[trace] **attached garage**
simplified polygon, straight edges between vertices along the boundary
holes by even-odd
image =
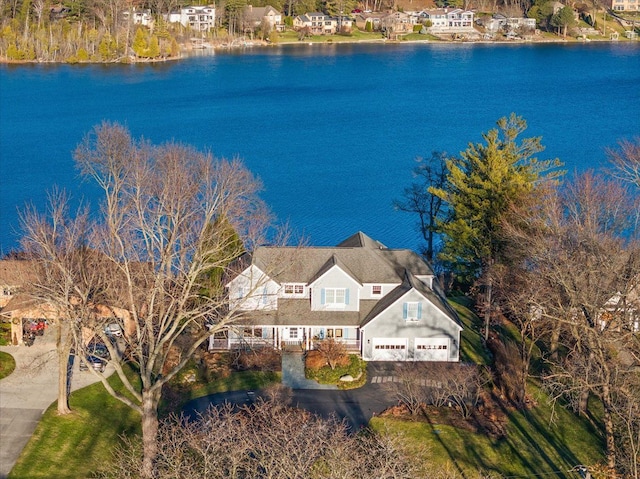
[[[407,338],[372,338],[372,361],[403,361],[407,360]]]
[[[449,361],[450,338],[415,338],[414,343],[415,350],[414,351],[414,358],[419,361]]]

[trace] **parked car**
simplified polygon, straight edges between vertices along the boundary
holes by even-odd
[[[94,370],[103,373],[106,367],[106,360],[97,356],[91,355],[87,355],[86,358],[80,360],[79,367],[80,371],[86,371],[91,366]]]
[[[111,323],[106,325],[104,329],[105,333],[108,337],[122,337],[123,334],[122,329],[119,324],[115,323]]]
[[[108,360],[110,359],[110,354],[108,349],[104,343],[100,342],[92,342],[87,345],[86,350],[88,355],[96,356],[103,359]]]
[[[38,336],[42,336],[45,330],[46,324],[44,320],[29,320],[25,327],[26,332],[30,332]]]

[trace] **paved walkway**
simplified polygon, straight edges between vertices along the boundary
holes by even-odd
[[[304,365],[304,361],[302,352],[282,352],[282,384],[294,390],[308,389],[317,390],[338,390],[337,386],[320,384],[313,380],[310,380],[305,377]]]
[[[9,376],[0,381],[0,479],[5,479],[17,460],[22,450],[33,433],[43,413],[57,398],[57,380],[58,368],[55,347],[55,329],[50,327],[43,336],[37,338],[32,346],[0,346],[0,351],[6,352],[12,355],[16,362],[16,370]],[[89,371],[79,372],[77,365],[73,370],[71,389],[76,390],[96,382],[95,376]]]

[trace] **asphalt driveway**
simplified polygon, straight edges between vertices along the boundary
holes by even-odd
[[[350,390],[292,389],[291,405],[305,409],[325,418],[334,417],[346,420],[353,430],[357,430],[368,425],[370,419],[387,408],[397,404],[397,400],[393,391],[392,363],[367,363],[367,384],[361,388]],[[207,396],[193,400],[185,405],[184,412],[191,417],[204,412],[209,407],[229,403],[241,406],[250,404],[261,396],[261,391],[233,391],[235,392],[221,393]]]

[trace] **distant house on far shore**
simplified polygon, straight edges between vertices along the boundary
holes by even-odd
[[[246,21],[252,24],[253,27],[258,27],[265,22],[273,30],[280,32],[285,31],[285,25],[282,19],[282,13],[278,11],[273,7],[268,5],[264,7],[254,7],[251,5],[247,5],[244,10]]]
[[[208,31],[214,29],[215,25],[215,6],[211,5],[209,6],[187,6],[180,9],[180,11],[170,13],[166,18],[169,23],[179,23],[185,27],[189,28],[196,31]]]

